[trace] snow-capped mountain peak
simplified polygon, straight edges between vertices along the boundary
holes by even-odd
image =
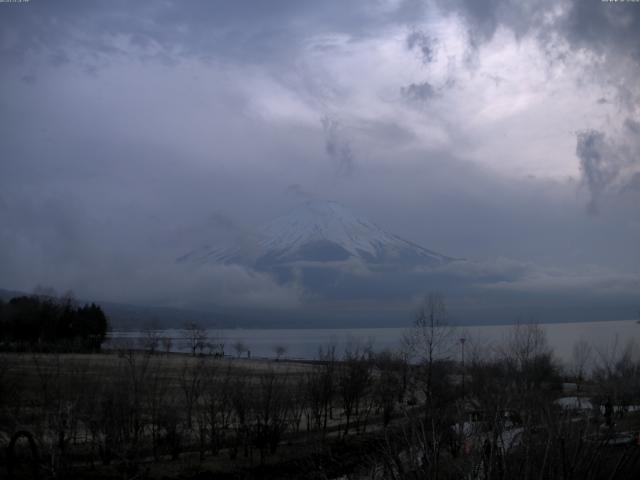
[[[369,264],[384,265],[419,265],[436,266],[446,263],[452,259],[426,249],[382,229],[369,220],[356,216],[348,209],[339,203],[328,201],[307,201],[286,215],[276,218],[251,238],[247,238],[230,248],[208,248],[185,255],[181,260],[201,262],[236,263],[268,270],[275,265],[291,264],[298,262],[337,262],[355,259]]]
[[[346,208],[335,202],[327,202],[309,201],[296,209],[289,214],[278,218],[265,227],[263,231],[264,239],[261,244],[266,250],[290,250],[309,242],[326,241],[333,242],[340,246],[353,255],[359,255],[359,251],[375,255],[376,246],[395,241],[395,237],[385,232],[373,223],[355,216]]]

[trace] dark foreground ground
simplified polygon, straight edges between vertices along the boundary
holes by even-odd
[[[328,350],[315,362],[233,359],[124,350],[98,354],[0,354],[0,478],[127,479],[411,479],[428,478],[451,479],[615,479],[640,478],[640,367],[628,356],[597,367],[588,374],[559,367],[548,351],[538,346],[513,344],[498,356],[470,358],[465,366],[451,361],[407,362],[406,356],[391,353],[377,354],[356,348],[340,357]]]

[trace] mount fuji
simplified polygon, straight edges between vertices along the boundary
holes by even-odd
[[[222,275],[213,277],[211,288],[224,291],[226,279],[239,269],[227,267],[240,266],[242,273],[261,282],[265,280],[295,295],[296,303],[286,306],[258,306],[240,303],[225,308],[224,313],[267,325],[342,326],[387,326],[403,324],[413,316],[416,303],[428,292],[439,292],[447,297],[447,308],[456,319],[473,323],[506,323],[526,315],[548,321],[566,321],[570,319],[596,319],[603,313],[593,301],[573,291],[563,296],[534,289],[541,275],[554,278],[555,273],[547,273],[534,265],[507,259],[477,261],[451,257],[430,250],[391,233],[335,202],[307,201],[283,216],[276,218],[261,229],[250,233],[236,230],[237,236],[226,246],[208,246],[194,250],[178,259],[183,266],[196,271],[222,271]],[[605,312],[622,311],[618,307],[607,305]],[[231,288],[238,289],[237,284],[230,280]],[[202,309],[209,308],[204,300]]]
[[[276,273],[281,280],[287,280],[287,272],[293,268],[339,267],[345,265],[365,267],[374,271],[402,270],[417,267],[427,268],[445,265],[454,259],[427,249],[384,230],[369,220],[357,216],[345,207],[335,202],[327,201],[307,201],[286,215],[276,218],[257,233],[250,235],[244,234],[233,246],[213,248],[208,246],[191,252],[178,259],[181,262],[200,264],[210,263],[243,265],[261,271]]]

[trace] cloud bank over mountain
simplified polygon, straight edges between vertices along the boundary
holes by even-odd
[[[547,267],[505,258],[470,260],[440,254],[389,232],[337,203],[314,199],[304,201],[287,214],[276,218],[260,229],[237,236],[231,242],[203,245],[182,256],[176,261],[195,276],[212,268],[240,268],[257,276],[267,275],[282,288],[296,294],[299,302],[284,307],[296,315],[301,325],[312,325],[321,318],[349,312],[350,318],[342,322],[360,322],[363,317],[376,324],[397,324],[410,317],[411,308],[427,291],[438,291],[446,295],[457,322],[504,322],[523,317],[549,321],[597,320],[606,308],[612,315],[630,318],[635,314],[639,277],[633,274],[621,274],[587,266],[579,271]]]
[[[433,268],[416,265],[409,281],[378,278],[353,260],[344,260],[345,275],[365,279],[345,302],[361,306],[363,298],[377,298],[378,310],[405,305],[425,289],[450,290],[459,305],[500,304],[513,316],[554,305],[628,305],[639,303],[640,249],[640,83],[640,8],[634,3],[569,0],[519,3],[505,0],[305,2],[290,1],[214,3],[196,0],[146,3],[31,0],[24,4],[0,4],[0,113],[3,125],[0,156],[0,287],[29,290],[39,283],[107,300],[183,305],[215,303],[266,308],[339,308],[298,281],[284,281],[276,273],[236,264],[209,264],[192,273],[173,261],[204,242],[250,248],[262,226],[306,199],[334,200],[396,235],[446,256],[467,259]]]

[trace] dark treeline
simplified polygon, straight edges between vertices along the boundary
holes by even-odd
[[[72,351],[98,351],[106,336],[108,328],[108,320],[100,306],[93,304],[77,305],[71,296],[61,298],[39,295],[15,297],[6,302],[0,299],[0,348],[5,350]]]

